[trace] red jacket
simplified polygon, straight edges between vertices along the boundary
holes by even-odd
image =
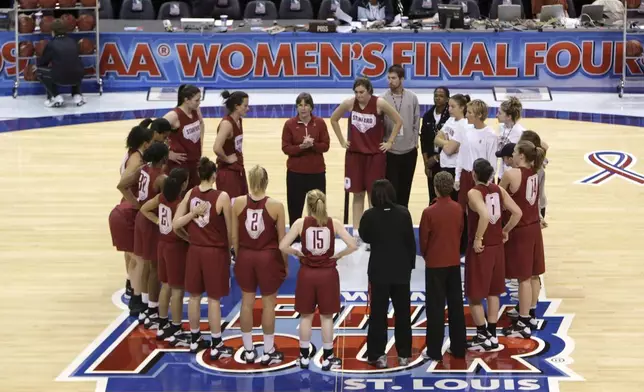
[[[300,121],[298,115],[286,121],[283,129],[282,138],[282,151],[288,156],[287,163],[287,169],[292,172],[304,174],[315,174],[325,172],[325,165],[323,153],[329,150],[329,145],[330,141],[327,126],[323,118],[312,116],[308,124],[305,124]],[[306,134],[314,139],[314,143],[312,147],[302,150],[299,145],[303,143]]]

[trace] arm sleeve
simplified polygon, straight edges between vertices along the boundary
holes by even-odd
[[[545,202],[546,199],[545,194],[545,171],[542,167],[542,169],[540,169],[538,173],[539,185],[539,209],[543,209],[544,208],[546,203]]]
[[[330,139],[327,126],[325,122],[322,119],[320,122],[320,137],[318,141],[314,143],[313,147],[314,151],[321,153],[328,152],[330,144]]]
[[[420,251],[422,255],[426,255],[425,254],[427,250],[428,240],[428,236],[431,231],[431,227],[430,216],[425,210],[422,215],[421,220],[419,227],[419,241]]]
[[[489,143],[487,147],[487,157],[486,159],[491,163],[493,167],[495,172],[497,172],[497,161],[496,152],[498,145],[498,137],[495,135],[491,135],[488,142]]]
[[[400,207],[404,209],[406,222],[405,223],[406,239],[405,237],[406,242],[406,246],[409,252],[409,260],[411,269],[415,269],[415,262],[416,258],[417,250],[416,242],[413,227],[413,223],[411,215],[407,209],[403,207]]]
[[[289,130],[288,120],[283,127],[282,140],[282,150],[286,155],[293,156],[297,156],[301,154],[302,150],[298,145],[293,144],[292,135],[290,128]]]
[[[469,150],[467,146],[466,137],[464,131],[461,135],[461,139],[466,143],[461,142],[459,149],[459,152],[457,157],[457,161],[455,173],[455,181],[460,182],[461,173],[463,169],[463,166],[468,154],[469,154]]]
[[[385,0],[385,5],[384,3],[385,11],[385,22],[386,24],[390,24],[394,19],[394,13],[393,4],[391,0]]]
[[[374,236],[373,230],[375,225],[370,224],[371,217],[371,211],[367,210],[363,215],[360,221],[359,227],[358,231],[361,239],[366,243],[372,243]]]
[[[42,55],[38,60],[37,66],[40,67],[44,67],[49,65],[53,57],[53,46],[52,42],[54,41],[49,41],[45,47]]]
[[[428,129],[429,127],[426,120],[426,119],[425,115],[421,120],[422,121],[420,129],[420,141],[421,153],[425,154],[426,152],[428,155],[429,151],[427,149],[427,142],[429,130]]]
[[[418,135],[420,126],[420,108],[417,96],[414,96],[413,113],[413,126],[412,130],[414,135]]]

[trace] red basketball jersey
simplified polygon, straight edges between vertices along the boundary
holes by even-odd
[[[309,267],[318,268],[327,268],[336,266],[336,259],[330,258],[334,255],[335,249],[335,233],[332,219],[328,218],[327,224],[323,226],[318,225],[317,220],[313,217],[309,216],[304,219],[303,227],[301,233],[301,240],[302,252],[305,257],[301,259],[301,263]]]
[[[127,164],[132,155],[136,153],[137,154],[141,155],[140,151],[133,149],[131,149],[126,152],[120,168],[120,173],[122,176],[126,169]],[[138,198],[138,184],[134,183],[130,188],[131,191],[134,196]],[[122,201],[125,201],[125,198],[122,198]]]
[[[539,198],[539,183],[537,171],[531,168],[525,168],[521,167],[521,182],[517,191],[511,195],[513,199],[520,208],[522,212],[522,216],[517,226],[518,227],[536,223],[540,221],[539,206],[538,202]]]
[[[487,185],[477,185],[472,188],[480,192],[486,205],[489,217],[489,224],[483,236],[483,245],[498,245],[503,243],[503,237],[502,232],[503,226],[501,217],[502,213],[501,208],[502,204],[500,188],[496,185],[491,183]],[[468,228],[468,237],[469,243],[473,243],[475,238],[478,224],[479,215],[471,209],[468,202],[467,210]]]
[[[214,189],[203,192],[197,186],[192,189],[188,205],[189,211],[192,207],[203,203],[207,203],[208,207],[205,214],[192,220],[188,225],[187,229],[191,245],[229,248],[227,229],[223,213],[219,214],[216,213],[216,204],[218,199],[222,192]]]
[[[182,199],[180,196],[175,201],[169,202],[162,193],[159,196],[158,217],[159,219],[158,224],[160,233],[159,240],[167,242],[175,242],[181,240],[173,230],[172,223],[174,217],[178,206]]]
[[[153,198],[160,192],[154,189],[154,185],[159,175],[163,175],[163,167],[155,168],[149,165],[145,165],[141,170],[139,178],[138,191],[138,200],[141,205]]]
[[[239,126],[233,118],[229,116],[225,116],[222,121],[225,120],[231,123],[233,128],[233,137],[225,140],[223,147],[224,153],[228,156],[234,154],[237,156],[237,162],[231,165],[218,158],[216,162],[219,168],[225,168],[231,170],[243,171],[243,154],[242,150],[243,140],[243,132],[242,119],[239,120]]]
[[[267,196],[258,201],[252,200],[248,194],[246,198],[247,203],[242,212],[237,218],[239,222],[239,247],[256,250],[271,249],[278,249],[279,247],[276,225],[276,221],[272,218],[266,208]]]
[[[199,161],[202,155],[201,150],[201,132],[199,116],[197,111],[191,111],[191,118],[182,110],[176,107],[173,111],[177,114],[180,126],[175,132],[171,132],[168,138],[169,147],[171,151],[179,153],[186,153],[186,163],[195,163]]]
[[[373,95],[363,110],[356,98],[349,120],[349,124],[348,141],[350,142],[349,151],[367,154],[376,154],[381,153],[380,146],[384,139],[385,134],[384,119],[384,114],[378,114],[377,105],[378,96]]]

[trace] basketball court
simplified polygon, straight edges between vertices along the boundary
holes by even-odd
[[[544,277],[545,288],[538,309],[542,325],[529,344],[502,340],[506,350],[467,359],[466,363],[444,360],[442,365],[429,365],[418,356],[424,346],[423,269],[419,258],[413,279],[414,357],[408,369],[393,368],[384,373],[365,366],[361,349],[366,336],[365,321],[367,252],[363,249],[339,263],[343,294],[343,310],[336,319],[336,352],[345,359],[346,371],[325,373],[313,366],[306,372],[287,362],[297,355],[297,314],[291,309],[297,260],[292,259],[289,277],[280,291],[276,344],[287,354],[284,365],[268,373],[233,362],[219,366],[203,356],[157,346],[152,333],[132,324],[121,296],[125,280],[123,256],[113,249],[106,217],[121,197],[116,188],[127,131],[139,122],[130,118],[157,115],[158,109],[173,107],[173,102],[151,103],[134,93],[125,102],[119,94],[108,94],[101,97],[89,96],[86,108],[42,109],[40,98],[21,97],[16,101],[0,97],[2,108],[20,105],[21,110],[2,109],[6,122],[12,117],[33,117],[20,131],[0,133],[0,184],[0,266],[4,278],[0,290],[4,320],[1,324],[2,347],[0,384],[5,391],[258,391],[425,390],[503,390],[634,391],[643,389],[637,372],[644,367],[642,320],[644,232],[644,169],[636,160],[644,155],[644,135],[635,116],[643,101],[618,101],[616,96],[555,95],[552,102],[526,102],[525,128],[537,131],[550,146],[546,180],[548,228],[544,230],[547,271]],[[244,152],[246,168],[259,163],[269,171],[269,196],[286,201],[286,157],[281,151],[281,133],[286,117],[294,114],[293,105],[297,92],[282,95],[250,93],[250,105],[270,118],[245,118]],[[343,214],[344,151],[339,145],[328,122],[331,139],[330,151],[326,153],[329,214],[340,219]],[[231,297],[222,304],[227,324],[225,336],[234,348],[241,345],[236,317],[240,293],[234,282]],[[428,199],[426,181],[419,158],[409,206],[416,226]],[[310,92],[323,111],[350,92]],[[219,118],[206,118],[205,153],[210,157]],[[516,287],[510,285],[501,305],[514,306]],[[221,106],[214,91],[207,93],[203,107]],[[431,91],[417,92],[422,105],[431,103]],[[481,94],[489,105],[498,106],[489,94]],[[389,352],[390,364],[395,365],[395,351]],[[497,128],[495,117],[486,122]],[[51,127],[56,122],[71,124]],[[129,114],[108,114],[127,110]]]

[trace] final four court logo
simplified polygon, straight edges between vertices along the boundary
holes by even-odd
[[[141,391],[186,391],[303,392],[338,391],[559,391],[559,382],[583,380],[569,369],[574,343],[566,334],[574,316],[555,313],[561,301],[544,299],[538,303],[537,314],[540,324],[530,340],[499,337],[500,349],[484,353],[468,353],[464,360],[456,359],[446,352],[449,342],[445,341],[443,361],[438,363],[425,361],[420,354],[425,345],[425,297],[423,292],[412,292],[413,357],[408,366],[398,368],[393,333],[394,313],[390,311],[388,352],[389,368],[383,371],[370,367],[366,361],[366,338],[368,322],[367,292],[344,292],[341,312],[335,316],[335,350],[344,360],[342,371],[323,372],[320,365],[321,349],[320,318],[315,316],[312,344],[314,358],[309,370],[302,370],[295,364],[299,353],[298,328],[298,313],[294,311],[294,295],[281,295],[276,306],[276,330],[275,343],[285,355],[284,363],[268,368],[243,363],[240,359],[242,343],[239,324],[240,294],[234,288],[228,301],[222,301],[223,335],[227,345],[238,349],[233,358],[211,362],[208,351],[192,354],[185,349],[169,347],[167,343],[155,341],[155,332],[146,330],[130,317],[119,291],[112,299],[124,312],[59,376],[58,381],[96,382],[96,391],[122,392]],[[498,329],[508,326],[510,322],[506,312],[515,305],[517,286],[508,282],[507,292],[502,298],[501,314]],[[254,311],[254,341],[260,352],[262,348],[261,319],[261,302],[258,298]],[[467,304],[465,310],[469,336],[476,331]],[[201,329],[208,337],[207,307],[203,304]],[[189,329],[186,320],[183,327]]]

